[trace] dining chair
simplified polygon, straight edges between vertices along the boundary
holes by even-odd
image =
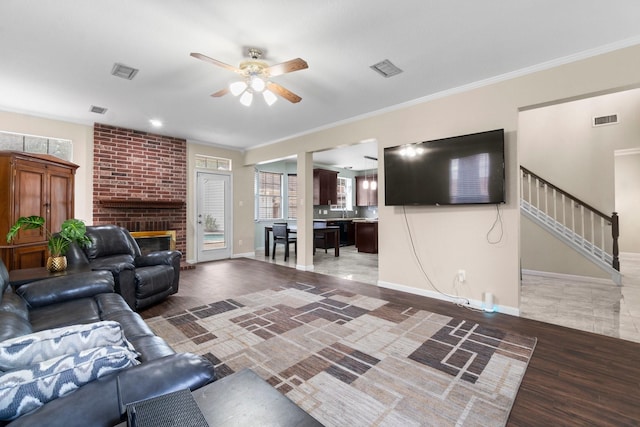
[[[316,242],[318,241],[322,241],[322,247],[324,247],[325,251],[326,254],[327,252],[327,238],[325,233],[320,232],[316,233],[315,229],[319,229],[326,228],[326,223],[322,222],[315,222],[314,220],[313,226],[314,230],[313,249],[313,253],[315,256],[316,248]]]
[[[285,245],[285,249],[284,260],[287,261],[289,254],[289,246],[292,242],[294,245],[294,250],[297,255],[297,238],[291,236],[288,227],[286,223],[274,223],[272,227],[273,237],[274,238],[272,254],[272,259],[275,259],[276,251],[276,247],[277,243]]]

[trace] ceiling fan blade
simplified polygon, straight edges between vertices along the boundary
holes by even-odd
[[[240,69],[233,66],[217,60],[209,57],[200,53],[192,52],[190,56],[218,66],[237,73],[243,73]]]
[[[284,98],[293,103],[300,102],[302,98],[285,88],[277,84],[272,82],[267,82],[267,88],[278,95]]]
[[[277,76],[283,74],[300,70],[308,68],[307,62],[300,58],[296,58],[282,63],[273,65],[267,68],[267,70],[271,76]]]
[[[212,97],[220,97],[225,95],[230,92],[228,88],[224,88],[210,95]]]

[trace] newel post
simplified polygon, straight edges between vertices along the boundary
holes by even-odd
[[[612,264],[613,268],[620,272],[619,251],[618,243],[619,233],[619,218],[617,212],[613,212],[611,217],[612,229],[613,244],[612,257],[613,255]]]

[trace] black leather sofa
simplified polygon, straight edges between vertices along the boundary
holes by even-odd
[[[48,329],[77,324],[85,324],[106,320],[117,321],[121,326],[125,336],[139,354],[140,364],[102,377],[82,386],[69,394],[51,401],[37,409],[10,422],[9,426],[112,426],[123,420],[124,404],[187,388],[194,390],[216,379],[213,365],[203,357],[188,353],[177,354],[161,337],[156,336],[140,315],[131,310],[120,295],[114,292],[114,277],[109,271],[95,271],[53,278],[25,284],[14,291],[8,284],[8,272],[0,260],[0,341]]]
[[[138,311],[162,301],[170,295],[178,292],[179,285],[181,253],[174,250],[158,251],[142,255],[138,244],[126,229],[115,225],[100,225],[96,226],[87,226],[86,234],[92,242],[86,247],[81,249],[73,243],[66,255],[69,266],[89,265],[92,270],[110,270],[114,276],[116,292],[122,295],[127,303],[134,311]]]

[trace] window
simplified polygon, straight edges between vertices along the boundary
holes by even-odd
[[[257,220],[278,219],[282,218],[281,202],[282,200],[282,174],[262,171],[256,173],[256,199]]]
[[[68,161],[72,161],[72,140],[57,139],[35,136],[6,132],[0,132],[0,150],[6,150],[19,151],[31,153],[49,154]]]
[[[353,210],[352,183],[353,180],[350,178],[338,177],[337,186],[338,184],[337,193],[337,205],[331,205],[331,210],[348,211]]]
[[[226,171],[231,171],[231,160],[227,159],[197,154],[195,157],[195,164],[196,168],[205,169],[219,170]]]
[[[297,219],[297,174],[289,174],[287,177],[287,188],[288,210],[288,219]]]

